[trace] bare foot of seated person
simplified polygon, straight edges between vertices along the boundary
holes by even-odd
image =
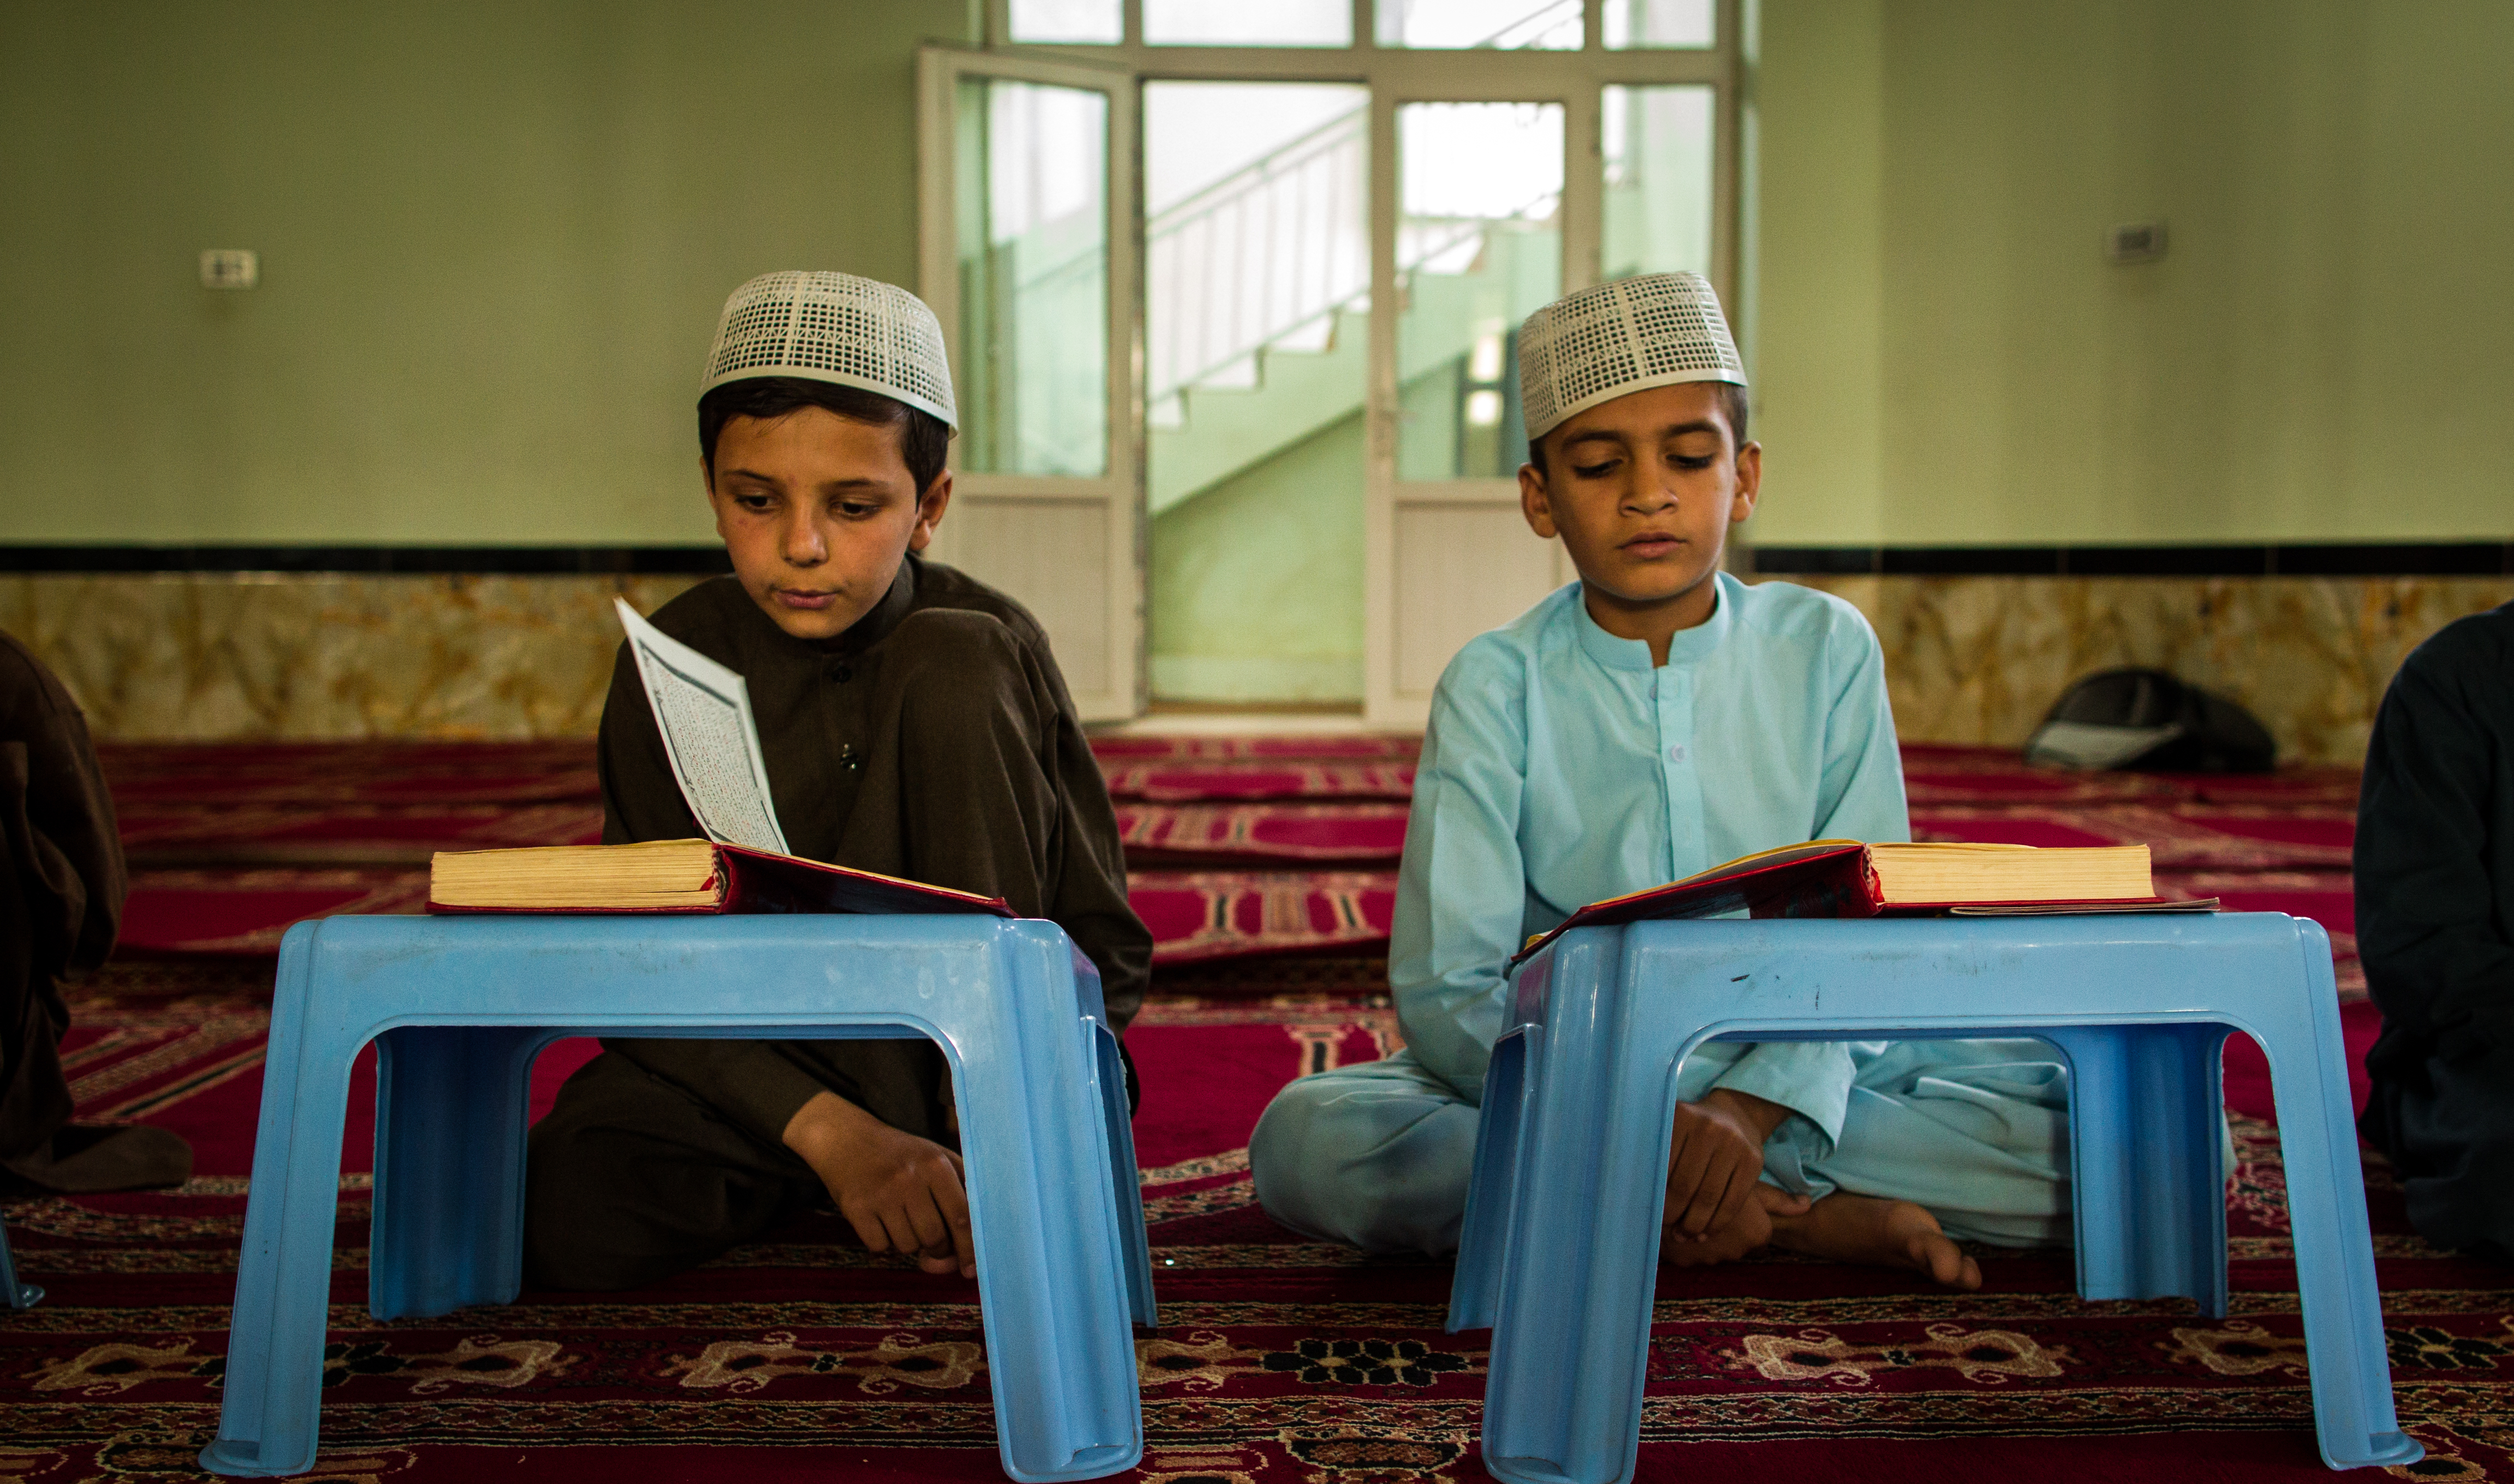
[[[1717,1088],[1696,1103],[1679,1103],[1673,1133],[1661,1246],[1661,1262],[1677,1266],[1709,1265],[1739,1259],[1768,1244],[1836,1261],[1911,1268],[1947,1287],[1977,1290],[1982,1282],[1977,1262],[1961,1252],[1926,1209],[1914,1203],[1838,1192],[1812,1203],[1761,1182],[1763,1142],[1791,1114],[1786,1106],[1729,1090]]]
[[[1926,1273],[1942,1287],[1978,1290],[1983,1279],[1977,1263],[1946,1236],[1934,1215],[1916,1203],[1838,1191],[1812,1204],[1802,1214],[1773,1218],[1771,1242],[1788,1250],[1843,1262],[1907,1267]]]
[[[961,1157],[942,1145],[897,1129],[837,1095],[823,1091],[797,1110],[783,1133],[784,1143],[810,1165],[868,1250],[912,1255],[923,1271],[938,1275],[977,1276]]]

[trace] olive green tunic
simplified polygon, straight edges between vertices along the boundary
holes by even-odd
[[[61,983],[98,969],[112,948],[128,884],[112,805],[80,709],[58,678],[14,638],[0,632],[0,1162],[45,1156],[73,1110],[58,1049],[70,1021]]]
[[[651,616],[658,628],[745,676],[780,823],[794,855],[1003,898],[1020,913],[1059,922],[1100,971],[1110,1020],[1121,1030],[1142,1003],[1152,940],[1129,905],[1115,813],[1042,630],[1020,604],[953,569],[910,556],[881,605],[836,639],[813,643],[786,635],[730,577],[703,582]],[[628,1287],[707,1259],[823,1195],[817,1178],[782,1143],[783,1129],[805,1101],[831,1090],[911,1134],[956,1145],[943,1056],[926,1040],[767,1042],[618,1038],[571,1080],[532,1138],[526,1253],[535,1281],[573,1289]],[[675,782],[633,661],[623,645],[600,731],[606,843],[701,836]]]

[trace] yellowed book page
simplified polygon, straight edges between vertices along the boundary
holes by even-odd
[[[497,907],[520,909],[582,907],[631,909],[712,904],[717,897],[715,847],[702,839],[603,846],[564,846],[439,853],[431,860],[430,900],[449,907]]]
[[[1935,843],[1873,845],[1871,851],[1887,904],[1946,902],[2007,902],[2137,900],[2154,896],[2149,848],[2143,844],[2118,847],[2042,848],[2007,845]]]

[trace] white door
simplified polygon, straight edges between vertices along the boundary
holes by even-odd
[[[1131,75],[1067,62],[929,47],[920,54],[920,293],[940,317],[950,348],[962,425],[952,451],[955,495],[931,554],[1011,594],[1039,618],[1084,720],[1131,718],[1143,708],[1143,495],[1137,331],[1136,90]]]

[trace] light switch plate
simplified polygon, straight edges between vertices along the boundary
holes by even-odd
[[[202,287],[212,289],[251,289],[257,286],[259,278],[259,259],[256,251],[233,249],[203,250],[199,257],[199,276]]]

